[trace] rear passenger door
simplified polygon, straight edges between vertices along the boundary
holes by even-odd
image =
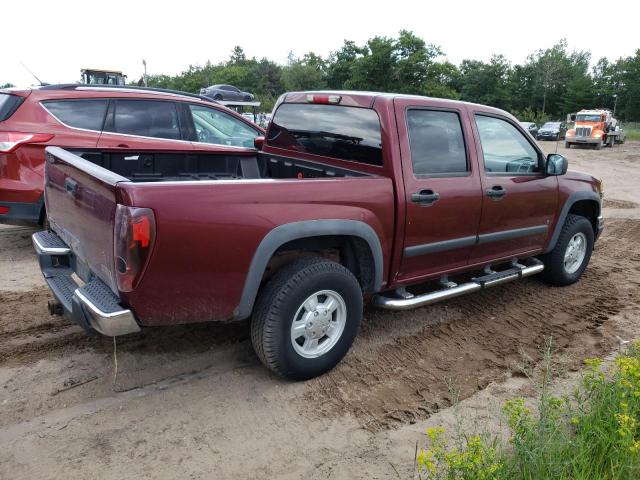
[[[160,158],[164,150],[181,151],[192,151],[193,147],[189,141],[183,140],[184,134],[181,124],[178,105],[171,101],[124,99],[111,99],[104,129],[98,143],[98,148],[111,150],[110,159],[110,167],[121,172],[135,172],[128,176],[149,179],[162,176],[161,165],[166,166],[166,157]]]
[[[160,100],[128,99],[111,99],[103,131],[98,143],[98,147],[112,149],[177,149],[187,150],[192,148],[185,135],[176,102]]]
[[[396,120],[399,132],[406,203],[405,234],[403,254],[398,280],[405,281],[432,276],[466,266],[475,242],[481,210],[481,189],[474,151],[468,147],[473,144],[470,124],[463,106],[453,108],[445,101],[395,98]]]

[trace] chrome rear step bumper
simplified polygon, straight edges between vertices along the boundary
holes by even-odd
[[[528,259],[528,265],[516,265],[509,269],[498,272],[492,272],[482,276],[474,278],[469,282],[440,290],[420,295],[403,298],[388,297],[380,294],[373,296],[373,304],[378,307],[391,310],[407,310],[424,306],[490,287],[495,286],[519,279],[537,274],[544,270],[544,266],[542,262],[536,259]]]
[[[119,303],[118,297],[98,278],[87,278],[87,283],[79,286],[73,276],[75,262],[72,258],[72,252],[55,233],[43,231],[32,235],[33,244],[38,256],[41,269],[45,280],[62,309],[63,313],[89,332],[96,331],[107,336],[117,336],[141,331],[131,310],[123,308]],[[50,311],[55,313],[56,307]]]

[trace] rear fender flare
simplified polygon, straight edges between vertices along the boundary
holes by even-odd
[[[381,244],[378,236],[371,226],[361,221],[351,220],[315,220],[295,222],[278,226],[269,232],[262,240],[257,248],[250,265],[239,304],[234,315],[235,319],[244,319],[250,316],[256,299],[262,278],[268,263],[278,248],[290,241],[317,236],[332,235],[352,236],[362,238],[370,247],[375,266],[374,283],[374,291],[379,291],[382,285],[383,269],[383,256]]]
[[[598,204],[597,213],[599,216],[601,212],[601,201],[600,197],[596,192],[590,191],[579,191],[571,193],[565,202],[559,215],[550,240],[548,245],[544,252],[547,253],[551,251],[555,246],[559,237],[567,216],[571,208],[576,202],[584,200],[591,200]]]

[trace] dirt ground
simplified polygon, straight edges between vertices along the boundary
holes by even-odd
[[[526,354],[538,359],[540,345],[551,336],[567,376],[578,369],[582,359],[615,351],[620,340],[640,336],[640,141],[608,150],[557,149],[570,159],[570,167],[604,178],[606,229],[581,282],[567,288],[551,288],[532,278],[418,310],[398,313],[367,309],[361,331],[349,355],[328,375],[303,383],[286,382],[263,369],[251,349],[247,323],[154,329],[116,340],[88,335],[60,317],[50,317],[45,306],[50,296],[42,279],[31,247],[29,227],[0,227],[0,478],[14,479],[51,478],[167,478],[411,478],[415,445],[426,425],[439,421],[451,421],[452,388],[459,391],[467,413],[500,402],[502,398],[528,391],[526,381],[518,376],[518,365]],[[556,143],[542,142],[545,151],[555,151]]]

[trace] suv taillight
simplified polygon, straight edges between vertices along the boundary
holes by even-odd
[[[115,272],[118,289],[124,292],[130,292],[135,288],[150,257],[155,239],[156,230],[155,225],[155,218],[152,210],[147,208],[128,207],[123,205],[117,205],[115,218],[114,239],[114,252]]]
[[[9,132],[0,132],[0,153],[10,153],[19,147],[19,146],[24,144],[41,143],[47,142],[55,136],[51,134],[37,133]]]

